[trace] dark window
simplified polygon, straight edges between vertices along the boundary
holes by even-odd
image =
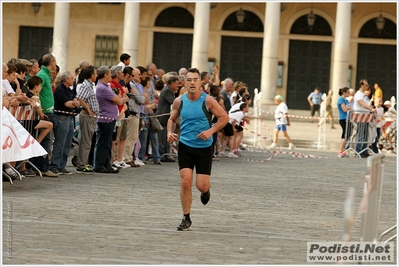
[[[191,14],[190,12],[183,8],[179,7],[171,7],[164,10],[160,13],[156,19],[155,24],[155,26],[166,27],[187,28],[193,28],[194,24],[194,18]]]
[[[118,40],[118,36],[98,36],[97,34],[95,44],[95,58],[94,65],[98,67],[103,66],[111,66],[117,64],[119,61],[118,51],[119,45]]]
[[[264,30],[262,21],[261,21],[257,15],[249,11],[244,10],[245,14],[245,17],[243,23],[239,23],[237,19],[236,12],[231,13],[226,19],[223,24],[222,29],[222,30],[237,31],[259,32],[263,32]]]
[[[377,38],[392,39],[396,39],[396,24],[390,20],[385,18],[385,24],[383,30],[379,32],[376,25],[376,18],[375,18],[366,22],[361,29],[359,33],[359,37],[368,38]]]
[[[308,24],[307,15],[303,15],[295,21],[291,28],[290,33],[292,34],[311,35],[315,35],[332,36],[332,30],[329,24],[323,17],[316,15],[315,16],[314,26],[311,29]]]
[[[182,67],[188,68],[191,66],[192,48],[193,34],[182,34],[166,33],[154,32],[153,61],[158,67],[163,69],[167,72],[172,71],[178,71]]]
[[[44,55],[50,53],[52,45],[53,32],[53,28],[39,27],[30,27],[20,26],[18,58],[29,59],[39,59]]]

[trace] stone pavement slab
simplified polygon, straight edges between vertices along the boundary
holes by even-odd
[[[366,159],[351,158],[343,159],[337,157],[336,151],[296,148],[300,152],[316,155],[323,158],[295,158],[288,154],[280,154],[266,162],[246,161],[242,159],[263,160],[271,154],[243,151],[243,158],[225,158],[213,163],[211,197],[209,204],[204,207],[200,201],[200,194],[194,186],[191,216],[193,223],[191,231],[183,232],[175,231],[182,217],[179,195],[178,163],[165,163],[156,166],[151,162],[140,168],[122,169],[119,174],[72,175],[56,178],[40,177],[26,178],[11,185],[3,182],[3,264],[150,264],[154,265],[199,264],[306,264],[306,241],[340,241],[344,230],[343,207],[349,186],[356,188],[355,209],[358,210],[363,191],[364,176],[366,172]],[[380,233],[396,224],[397,168],[396,155],[388,155],[385,165],[381,209],[378,228]],[[359,241],[360,221],[357,216],[352,233],[352,240]],[[69,163],[68,170],[75,170]]]

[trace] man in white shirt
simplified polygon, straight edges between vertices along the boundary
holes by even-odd
[[[370,87],[367,80],[364,79],[359,82],[360,89],[355,93],[354,100],[354,109],[353,107],[354,112],[361,112],[362,114],[366,114],[371,111],[372,112],[376,112],[373,106],[369,105],[368,97],[365,95],[365,91]],[[369,154],[366,150],[368,146],[367,142],[368,134],[368,128],[369,122],[357,122],[357,128],[355,141],[356,145],[355,149],[357,153],[360,153],[361,158],[365,158],[369,156]]]

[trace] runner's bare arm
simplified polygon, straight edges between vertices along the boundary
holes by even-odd
[[[218,122],[211,128],[215,128],[214,129],[213,133],[217,132],[223,128],[228,122],[229,121],[229,117],[226,111],[217,103],[215,99],[209,96],[207,96],[206,100],[206,104],[209,109],[218,119]]]
[[[172,111],[169,119],[167,125],[167,141],[171,143],[175,141],[177,141],[177,134],[174,133],[176,124],[176,120],[178,119],[179,115],[179,113],[180,97],[179,97],[175,99],[172,105]]]

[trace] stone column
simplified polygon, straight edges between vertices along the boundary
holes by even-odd
[[[351,18],[351,2],[337,2],[337,8],[336,23],[335,32],[332,67],[333,69],[331,87],[333,91],[332,104],[333,102],[333,108],[336,108],[336,104],[339,96],[338,93],[340,88],[347,86],[348,82],[349,55],[350,49],[350,40]]]
[[[192,56],[191,67],[199,68],[200,72],[208,70],[208,49],[209,31],[210,9],[210,2],[196,2],[195,9],[195,15],[194,28],[193,41]]]
[[[138,65],[138,44],[139,34],[140,12],[140,2],[125,2],[125,6],[123,36],[123,43],[122,50],[121,54],[126,53],[131,56],[130,61],[130,66],[134,67]]]
[[[54,22],[53,43],[52,52],[56,59],[57,64],[60,68],[60,72],[68,70],[73,73],[74,73],[74,69],[69,70],[68,67],[68,49],[69,33],[69,29],[70,3],[64,2],[56,2],[55,5]]]
[[[277,85],[277,79],[278,75],[277,71],[278,65],[279,38],[280,26],[280,2],[266,2],[265,18],[264,29],[263,48],[262,59],[261,82],[260,90],[262,94],[261,99],[262,106],[267,109],[272,104],[274,109],[274,97],[276,93]]]

